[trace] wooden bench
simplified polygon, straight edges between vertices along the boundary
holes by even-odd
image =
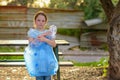
[[[70,53],[64,54],[63,53],[58,55],[63,56],[109,56],[109,54],[74,54]]]
[[[57,44],[58,45],[54,48],[53,49],[55,53],[55,55],[58,61],[60,66],[73,66],[73,63],[71,62],[60,62],[59,59],[59,53],[58,55],[59,51],[59,47],[58,49],[59,45],[70,45],[68,44],[70,43],[65,40],[55,40],[55,41]],[[0,40],[0,46],[27,46],[28,44],[28,40]],[[15,60],[11,61],[13,60],[4,60],[0,62],[0,66],[25,66],[25,62],[23,60],[19,60],[13,61]],[[19,56],[24,54],[22,53],[19,54],[16,52],[12,54],[6,53],[1,53],[0,57],[1,56],[5,55],[3,56],[8,55],[6,56],[10,55],[13,56],[11,55],[15,55]],[[57,74],[57,79],[60,80],[60,69],[59,67]]]
[[[4,62],[5,61],[2,62],[1,60],[0,65],[1,66],[24,66],[25,68],[25,62],[21,61],[20,62],[18,61],[14,61],[16,62],[12,61],[8,61]],[[73,63],[71,62],[59,62],[59,66],[73,66]]]
[[[5,60],[0,60],[0,66],[19,66],[17,65],[21,66],[19,65],[23,66],[23,63],[25,67],[24,60],[25,59],[13,59],[15,60],[3,59]],[[3,56],[23,56],[24,52],[0,52],[0,57]],[[60,60],[59,65],[62,66],[73,66],[73,63],[69,61],[63,61],[61,62]],[[58,52],[58,55],[62,55],[62,52]]]
[[[23,56],[24,52],[0,52],[0,56]],[[60,55],[64,54],[62,52],[58,52],[59,56]]]
[[[29,9],[27,7],[22,7],[22,6],[2,6],[0,7],[0,46],[27,46],[28,45],[28,41],[26,39],[27,32],[30,27],[34,27],[32,26],[34,24],[32,23],[33,22],[32,19],[33,19],[34,15],[33,15],[35,12],[38,11],[39,9],[35,9],[33,10],[33,9]],[[59,52],[59,49],[58,49],[59,45],[69,45],[69,42],[66,41],[65,40],[56,40],[57,46],[54,48],[55,55],[57,58],[58,61],[60,62],[61,65],[63,64],[64,65],[66,62],[61,62],[59,61],[59,55],[58,52]],[[16,64],[17,65],[17,64],[20,65],[20,63],[21,63],[22,66],[23,62],[19,62],[19,64],[18,64],[18,62],[15,62],[13,63],[13,61],[10,62],[10,61],[8,62],[8,60],[5,60],[4,62],[0,62],[2,66],[3,63],[4,65],[6,64],[7,65],[9,64],[9,65],[12,65],[13,64],[14,65]],[[6,55],[8,55],[8,56],[16,55],[19,56],[19,55],[23,55],[23,53],[19,54],[14,53],[13,54],[11,53],[11,55],[10,55],[6,53]],[[58,77],[58,80],[60,80],[60,72],[59,71],[60,69],[58,70],[58,73],[57,73],[58,74],[57,77]],[[1,55],[4,55],[4,53],[2,53]],[[50,19],[50,20],[53,20],[53,19]],[[67,62],[67,64],[70,64]],[[53,14],[54,17],[54,14]],[[7,61],[5,62],[5,61]],[[12,64],[11,63],[12,62]],[[51,14],[51,13],[50,13]],[[10,14],[10,15],[9,15]]]

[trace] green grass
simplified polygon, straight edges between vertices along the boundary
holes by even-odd
[[[16,60],[23,59],[25,58],[23,56],[0,56],[0,60],[15,60],[18,59]]]
[[[86,62],[82,63],[84,62],[79,62],[73,61],[75,67],[76,66],[84,66],[97,67],[107,67],[108,65],[108,58],[102,58],[98,61],[94,62]]]
[[[75,66],[79,66],[86,67],[84,66],[91,67],[95,67],[102,68],[103,69],[103,73],[102,76],[105,77],[107,76],[108,69],[107,71],[108,65],[108,58],[101,58],[99,61],[95,62],[84,62],[86,63],[77,62],[73,61],[74,65]]]
[[[0,45],[0,52],[17,52],[15,51],[23,52],[24,51],[24,47],[20,47],[17,49],[13,46],[3,46],[1,47]],[[0,60],[9,60],[20,59],[24,59],[24,57],[22,56],[0,56]]]
[[[16,51],[23,52],[25,47],[19,47],[18,49],[14,46],[0,46],[0,52],[15,52]]]
[[[59,28],[57,31],[58,34],[65,35],[69,36],[80,37],[80,29],[67,29]]]
[[[6,46],[2,47],[0,45],[0,52],[14,52],[15,51],[15,47],[10,47]]]
[[[77,62],[73,61],[74,65],[77,66],[88,66],[95,67],[104,66],[108,66],[108,58],[101,58],[99,61],[95,62],[84,62],[86,63]],[[14,52],[19,51],[23,52],[25,47],[18,47],[20,48],[16,50],[16,48],[11,46],[10,47],[6,46],[2,47],[0,47],[0,52]],[[7,59],[23,59],[23,56],[0,56],[1,61],[2,60]],[[60,60],[63,60],[63,57],[60,57]]]

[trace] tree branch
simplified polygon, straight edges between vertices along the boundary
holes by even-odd
[[[116,6],[113,12],[114,12],[112,15],[112,17],[110,21],[110,24],[115,23],[116,19],[120,19],[118,18],[120,15],[120,0],[119,1]]]
[[[114,8],[114,6],[111,0],[100,0],[101,3],[103,8],[108,20],[108,23],[111,19],[113,14]]]

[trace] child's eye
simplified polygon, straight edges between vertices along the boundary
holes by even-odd
[[[41,20],[36,20],[39,21]]]
[[[42,20],[42,22],[45,22],[45,20]]]

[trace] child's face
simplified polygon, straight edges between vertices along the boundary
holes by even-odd
[[[37,29],[42,29],[40,30],[44,29],[45,23],[46,25],[46,20],[44,16],[42,15],[38,15],[38,16],[35,21],[35,24]]]

